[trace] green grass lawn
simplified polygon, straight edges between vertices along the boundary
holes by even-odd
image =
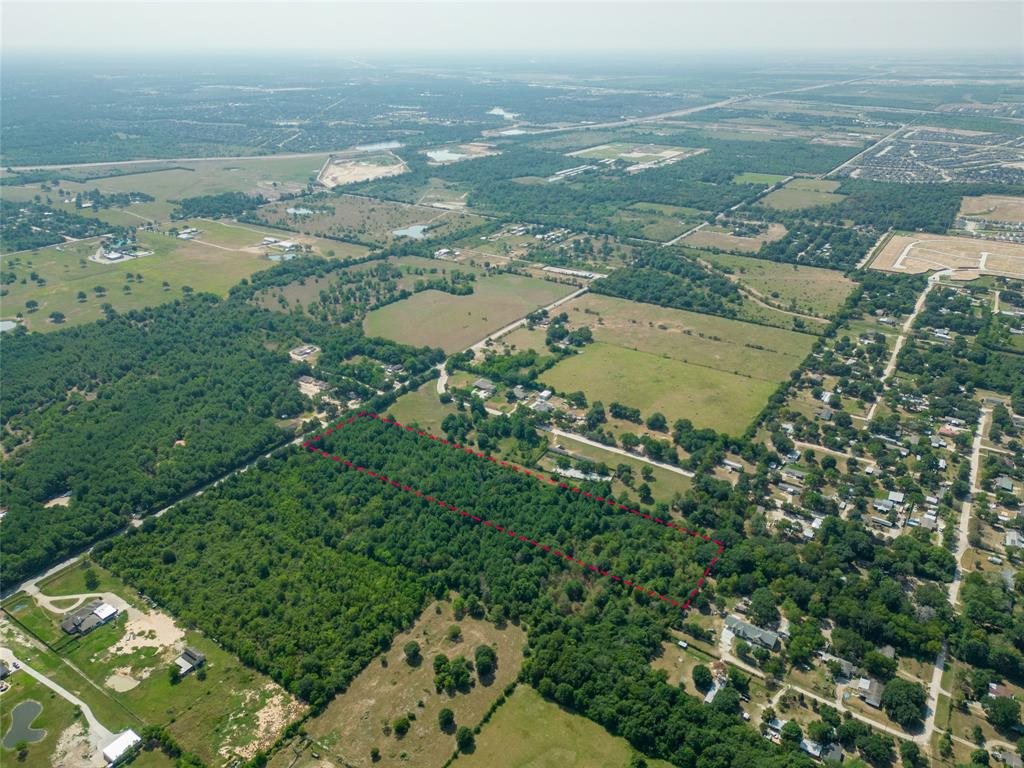
[[[737,175],[732,179],[732,183],[737,184],[753,184],[767,186],[780,182],[786,177],[781,175],[753,172],[747,172]]]
[[[449,353],[464,349],[510,323],[572,291],[573,287],[528,277],[507,274],[480,279],[474,284],[475,292],[464,297],[433,290],[420,292],[405,300],[394,303],[370,312],[364,320],[364,330],[368,336],[380,336],[416,346],[440,347]]]
[[[656,306],[593,294],[586,294],[563,306],[574,326],[588,325],[597,340],[622,347],[772,382],[779,382],[798,366],[810,350],[814,340],[810,335],[715,316]]]
[[[434,434],[442,434],[441,423],[448,414],[457,412],[453,405],[442,405],[438,398],[436,380],[430,380],[424,384],[417,390],[402,396],[387,411],[398,421],[405,424],[418,424],[421,428]]]
[[[612,224],[638,227],[643,238],[663,242],[680,235],[700,220],[704,213],[695,209],[661,204],[641,202],[633,204],[616,212],[609,220]]]
[[[856,284],[838,271],[807,266],[786,264],[732,254],[708,253],[701,256],[716,265],[730,268],[740,281],[773,301],[791,309],[790,302],[795,302],[796,309],[823,317],[830,316],[840,308]]]
[[[586,347],[583,352],[564,360],[542,375],[544,383],[562,392],[584,390],[590,402],[601,399],[606,405],[613,400],[640,409],[644,417],[655,411],[663,413],[671,423],[680,418],[688,418],[698,427],[709,427],[731,434],[740,434],[776,389],[777,383],[738,375],[604,343],[596,342]]]
[[[453,765],[459,768],[490,768],[495,765],[507,768],[624,768],[634,752],[624,738],[613,736],[592,721],[577,715],[541,698],[532,688],[521,684],[483,728],[476,740],[476,749],[472,754],[460,755]],[[665,761],[646,759],[649,768],[670,768]]]

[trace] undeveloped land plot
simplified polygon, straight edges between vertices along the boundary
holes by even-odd
[[[482,223],[483,219],[471,214],[422,206],[397,203],[353,195],[342,195],[295,208],[295,204],[281,203],[261,208],[258,215],[268,224],[299,231],[303,233],[378,245],[389,244],[401,236],[396,231],[418,226],[420,235],[430,237],[462,230]]]
[[[981,195],[983,196],[963,197],[959,215],[967,217],[975,217],[992,221],[1012,223],[1024,223],[1024,197],[1019,197],[996,195]]]
[[[571,152],[568,156],[600,160],[616,160],[632,163],[626,170],[630,172],[636,172],[663,165],[674,163],[680,160],[702,153],[706,149],[648,144],[640,144],[625,142],[614,142]]]
[[[398,175],[407,171],[408,167],[402,159],[390,152],[379,154],[353,157],[331,156],[318,175],[317,179],[320,183],[329,188]]]
[[[917,274],[940,270],[953,270],[952,279],[971,280],[985,274],[994,274],[1017,278],[1024,278],[1024,245],[987,240],[918,233],[893,235],[871,262],[871,268],[887,271]]]
[[[573,291],[572,286],[517,275],[505,274],[479,279],[475,282],[473,295],[457,296],[434,290],[428,290],[373,311],[365,318],[364,327],[367,336],[380,336],[416,346],[440,347],[449,353],[464,349],[532,311],[549,304]]]
[[[568,313],[572,327],[589,326],[597,340],[626,348],[768,381],[779,382],[798,366],[815,340],[810,335],[682,310],[659,307],[606,296],[586,294],[562,306],[560,310]]]
[[[843,199],[845,195],[835,194],[841,182],[824,180],[799,178],[790,181],[781,189],[771,192],[763,199],[763,203],[769,207],[781,210],[794,210],[822,205],[827,205],[839,202]]]
[[[797,310],[825,317],[829,316],[840,308],[855,286],[853,282],[838,271],[807,266],[781,263],[731,254],[707,253],[700,256],[717,266],[729,268],[740,282],[777,304],[784,306],[794,303]]]
[[[771,223],[763,234],[751,237],[733,235],[730,230],[720,227],[705,227],[692,233],[682,240],[682,244],[698,248],[709,248],[742,253],[756,253],[764,243],[778,240],[785,236],[787,230],[782,224]]]
[[[323,764],[343,766],[395,766],[406,765],[439,766],[455,751],[454,729],[443,731],[438,726],[438,713],[445,707],[454,713],[456,726],[475,726],[505,687],[515,679],[521,665],[526,638],[522,628],[509,624],[499,628],[487,621],[464,617],[456,622],[450,602],[430,605],[421,615],[411,629],[395,638],[390,650],[369,664],[344,693],[338,696],[321,715],[308,722],[306,727]],[[432,661],[437,654],[444,654],[451,659],[461,655],[472,661],[476,647],[487,644],[497,651],[497,668],[493,677],[481,681],[474,672],[474,683],[467,692],[438,693],[435,688]],[[413,665],[408,662],[403,649],[410,640],[419,643],[421,660]],[[400,737],[391,727],[395,720],[412,713],[408,733]],[[456,641],[448,640],[447,629],[457,622],[461,634]],[[307,751],[295,768],[318,764]],[[380,759],[371,763],[370,752],[374,746],[380,750]]]

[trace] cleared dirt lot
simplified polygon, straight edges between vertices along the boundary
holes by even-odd
[[[1009,223],[1024,223],[1024,197],[1017,197],[997,195],[984,195],[972,197],[963,197],[959,215]]]
[[[357,158],[331,157],[319,174],[318,181],[329,188],[396,175],[406,172],[408,168],[404,161],[392,153],[383,154]]]
[[[918,233],[893,235],[872,261],[871,268],[887,271],[914,274],[950,269],[954,270],[953,279],[971,280],[983,274],[997,274],[1024,279],[1024,246],[1016,244],[987,240]]]

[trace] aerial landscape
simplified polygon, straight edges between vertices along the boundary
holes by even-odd
[[[0,5],[0,766],[171,768],[810,768],[1024,768],[1024,5],[1017,2],[414,2],[42,2]]]

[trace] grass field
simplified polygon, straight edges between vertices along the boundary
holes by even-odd
[[[404,204],[351,195],[341,195],[316,204],[311,203],[313,213],[309,215],[289,215],[286,209],[296,207],[294,203],[283,202],[259,208],[259,217],[267,224],[293,229],[305,234],[327,236],[386,246],[400,237],[394,231],[418,225],[425,227],[425,237],[434,237],[455,233],[482,223],[483,219],[472,214],[423,206]],[[322,211],[316,206],[324,206]]]
[[[1019,223],[1024,222],[1024,197],[996,195],[982,195],[962,198],[959,216],[975,217],[992,221],[1012,223]]]
[[[845,195],[834,194],[841,182],[801,178],[792,180],[781,189],[772,192],[763,198],[762,202],[769,207],[781,210],[795,210],[840,202]]]
[[[110,166],[111,170],[136,172],[78,183],[61,181],[60,188],[74,191],[98,189],[102,192],[141,192],[151,195],[159,201],[179,200],[184,198],[233,191],[257,194],[273,199],[283,192],[296,192],[304,189],[311,177],[315,177],[327,157],[326,153],[294,157],[268,157],[222,160],[206,160],[175,162],[172,169],[167,169],[167,161]],[[103,168],[97,167],[89,170],[99,172]],[[165,169],[146,172],[153,168]]]
[[[785,176],[772,174],[753,172],[747,172],[737,175],[732,179],[732,183],[737,184],[753,184],[757,185],[768,186],[779,182],[786,178]]]
[[[633,204],[616,212],[609,220],[612,224],[623,226],[638,227],[643,238],[663,242],[678,236],[698,222],[705,213],[696,209],[662,204],[641,202]]]
[[[694,232],[683,240],[684,245],[696,248],[711,248],[733,252],[752,253],[758,251],[765,242],[770,242],[780,239],[785,236],[787,230],[783,225],[771,222],[765,232],[759,235],[751,237],[734,235],[731,229],[714,226],[708,226]]]
[[[435,434],[442,434],[441,423],[448,414],[457,412],[453,405],[443,405],[439,400],[437,390],[437,383],[434,379],[423,384],[420,388],[397,399],[388,411],[396,420],[404,424],[416,424],[422,428]]]
[[[72,729],[85,731],[85,719],[76,715],[74,706],[23,671],[13,673],[7,680],[11,688],[2,694],[2,707],[0,711],[0,734],[6,739],[12,723],[12,711],[23,702],[35,701],[42,706],[42,710],[29,726],[34,729],[45,731],[41,739],[28,744],[25,760],[18,758],[16,750],[0,746],[0,761],[7,765],[18,765],[27,768],[41,768],[64,764],[80,764],[75,759],[75,751],[57,750],[58,743],[66,732]]]
[[[683,362],[773,382],[780,382],[803,361],[814,340],[811,336],[777,328],[770,328],[720,317],[638,303],[622,299],[591,294],[585,294],[562,306],[573,326],[588,325],[598,341]]]
[[[574,714],[542,698],[531,688],[521,684],[504,705],[500,707],[476,739],[476,748],[472,754],[460,755],[453,765],[457,768],[491,768],[496,765],[505,768],[622,768],[628,764],[634,752],[625,739],[611,735],[594,722]],[[669,768],[669,763],[659,760],[645,759],[649,768]]]
[[[474,284],[475,292],[464,297],[433,290],[423,291],[405,300],[388,305],[369,313],[363,322],[368,336],[380,336],[413,345],[440,347],[449,353],[462,350],[537,308],[545,306],[572,291],[573,287],[522,276],[505,274],[480,279]]]
[[[18,280],[4,287],[3,317],[12,319],[16,313],[24,313],[24,322],[30,330],[46,331],[93,321],[102,317],[102,304],[109,303],[118,311],[138,309],[171,301],[183,295],[182,288],[188,286],[199,292],[211,292],[222,296],[241,279],[274,265],[262,253],[228,249],[174,238],[156,232],[139,232],[138,239],[140,245],[153,251],[151,255],[114,264],[100,264],[87,259],[97,251],[99,240],[84,241],[3,258],[3,270],[16,273]],[[53,311],[60,311],[67,317],[63,325],[53,325],[48,318]],[[43,287],[27,278],[34,271],[46,281]],[[38,310],[27,312],[26,301],[38,301]],[[125,279],[128,272],[143,275],[143,281]],[[98,286],[106,288],[102,297],[94,289]],[[81,302],[76,295],[81,291],[87,295]]]
[[[731,269],[741,282],[777,304],[792,308],[791,302],[795,302],[795,309],[824,317],[829,316],[839,309],[855,286],[853,282],[837,271],[813,267],[787,264],[730,254],[708,253],[701,257],[717,265]]]
[[[322,761],[334,766],[440,766],[455,749],[454,731],[445,732],[438,727],[438,712],[445,707],[454,712],[456,726],[475,726],[506,686],[516,678],[522,661],[526,637],[523,630],[511,623],[499,628],[489,622],[468,617],[456,620],[449,602],[440,602],[427,607],[410,630],[400,634],[392,641],[390,649],[368,665],[343,693],[333,700],[322,714],[306,723],[306,728]],[[472,660],[475,647],[490,644],[497,652],[497,669],[492,678],[482,681],[474,674],[475,683],[467,692],[437,693],[433,683],[432,659],[441,652],[452,659],[460,655]],[[408,664],[403,648],[412,639],[420,645],[422,661],[415,665]],[[395,719],[409,713],[414,715],[407,733],[400,737],[389,728]],[[296,768],[307,768],[321,762],[307,752],[296,764]],[[447,629],[457,623],[461,633],[457,641],[447,639]],[[381,752],[379,760],[371,764],[370,752],[376,746]],[[285,757],[291,757],[287,747],[283,752]]]
[[[655,411],[663,413],[670,423],[681,418],[688,418],[698,427],[709,427],[731,434],[741,433],[777,387],[777,382],[766,381],[599,342],[587,346],[582,353],[567,358],[543,374],[543,382],[563,393],[583,389],[589,401],[600,400],[606,404],[614,400],[638,408],[645,417]]]

